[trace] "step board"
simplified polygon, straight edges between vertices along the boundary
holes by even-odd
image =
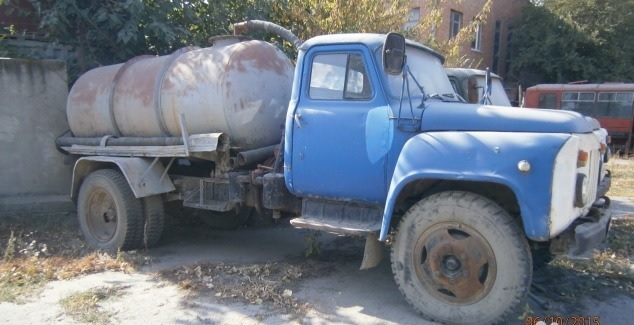
[[[302,206],[302,216],[297,218],[291,219],[291,223],[294,227],[306,229],[311,229],[329,232],[337,234],[366,236],[370,233],[380,231],[381,227],[383,211],[381,207],[373,205],[364,205],[356,203],[341,202],[312,199],[304,199]]]

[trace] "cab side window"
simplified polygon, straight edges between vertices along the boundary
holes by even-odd
[[[368,76],[362,56],[358,54],[348,54],[339,53],[335,54],[319,54],[314,57],[311,68],[309,95],[310,99],[337,100],[366,100],[372,98],[372,92]]]

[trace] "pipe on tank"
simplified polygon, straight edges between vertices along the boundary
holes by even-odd
[[[110,137],[105,140],[106,146],[162,146],[183,145],[183,138],[179,137],[119,137],[121,138],[114,137]],[[99,146],[104,139],[103,137],[77,137],[64,136],[57,138],[55,142],[58,147],[66,147],[74,145]]]
[[[284,39],[290,42],[295,48],[299,48],[303,42],[289,30],[281,26],[271,22],[259,20],[250,20],[248,21],[241,22],[233,25],[234,30],[234,34],[237,35],[248,29],[257,29],[262,30],[276,34],[280,36]]]
[[[275,148],[279,145],[272,145],[270,146],[256,149],[247,151],[241,152],[237,154],[237,161],[236,161],[239,166],[243,166],[258,162],[266,159],[273,156]]]

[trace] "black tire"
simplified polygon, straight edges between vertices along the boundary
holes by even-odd
[[[142,199],[144,222],[144,226],[143,247],[148,248],[156,246],[160,239],[163,232],[165,220],[163,202],[161,195],[153,195]]]
[[[452,191],[435,194],[420,201],[410,208],[401,220],[392,249],[392,268],[396,282],[408,302],[426,319],[448,324],[489,324],[503,322],[518,313],[529,291],[532,278],[531,256],[527,240],[517,222],[504,210],[491,200],[469,192]]]
[[[79,191],[77,207],[80,227],[88,244],[96,248],[106,250],[131,250],[139,247],[143,237],[143,212],[141,201],[135,197],[125,178],[120,172],[109,169],[102,169],[89,174],[82,183]]]

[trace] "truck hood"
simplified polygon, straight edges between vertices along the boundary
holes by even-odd
[[[588,133],[593,131],[595,125],[581,114],[570,111],[522,108],[443,102],[434,102],[429,104],[423,109],[422,116],[421,131],[484,131],[517,132],[560,133]]]

